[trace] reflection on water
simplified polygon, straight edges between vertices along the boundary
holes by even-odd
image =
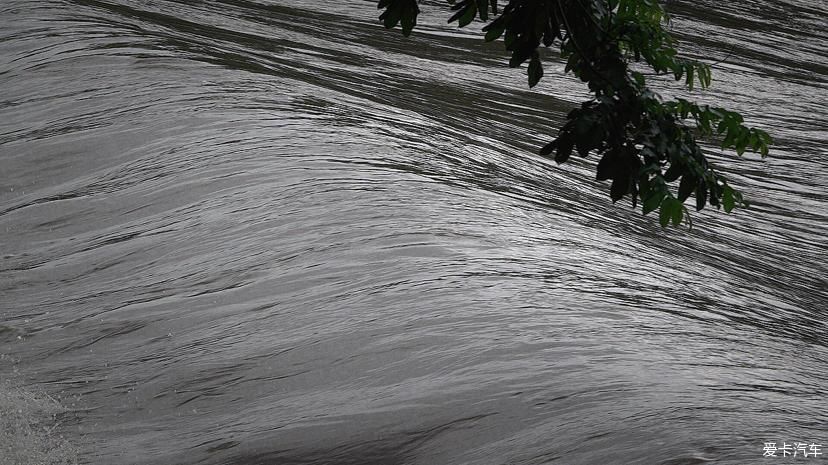
[[[41,388],[71,412],[44,424],[67,438],[66,453],[43,461],[69,461],[76,446],[80,462],[102,464],[244,463],[253,464],[753,463],[761,458],[763,441],[826,443],[826,293],[825,240],[828,149],[822,96],[826,88],[824,3],[797,0],[729,4],[670,2],[676,29],[689,53],[719,64],[714,89],[698,98],[739,110],[775,136],[778,144],[770,160],[710,154],[755,203],[747,213],[697,213],[693,231],[661,230],[653,219],[607,201],[606,186],[593,181],[593,159],[558,167],[534,155],[585,92],[552,60],[538,91],[525,90],[525,75],[507,68],[499,46],[444,26],[444,5],[426,3],[420,29],[409,40],[380,28],[373,2],[322,5],[318,2],[7,0],[0,8],[0,246],[0,330],[1,376],[30,387],[2,387],[2,400]],[[4,447],[21,454],[28,444],[3,434]],[[39,413],[20,413],[15,425],[36,424]]]

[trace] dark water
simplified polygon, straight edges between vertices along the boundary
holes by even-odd
[[[828,456],[828,290],[826,284],[828,201],[826,2],[820,1],[668,2],[685,52],[717,64],[713,89],[696,98],[738,110],[777,139],[771,159],[710,155],[755,204],[749,211],[696,213],[694,230],[662,230],[654,219],[608,201],[605,185],[593,181],[594,159],[559,167],[534,155],[585,92],[550,56],[540,90],[526,90],[524,71],[509,70],[500,44],[484,44],[474,32],[446,27],[443,2],[425,2],[422,24],[410,40],[380,28],[374,2],[113,0],[4,0],[0,6],[0,278],[0,463],[189,464],[613,464],[779,463],[793,459],[762,459],[764,441],[821,443]]]

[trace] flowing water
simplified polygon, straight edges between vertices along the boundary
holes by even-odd
[[[628,464],[762,463],[764,442],[822,444],[824,455],[802,463],[818,463],[828,455],[828,300],[826,285],[828,32],[825,0],[671,1],[675,29],[687,54],[716,64],[713,89],[693,97],[737,110],[777,139],[769,160],[711,152],[711,157],[754,204],[748,211],[695,213],[693,230],[662,230],[654,218],[608,200],[606,184],[593,181],[595,159],[577,160],[560,167],[534,155],[586,93],[550,53],[541,86],[527,90],[525,70],[507,69],[502,44],[484,44],[475,29],[447,27],[445,2],[425,2],[419,28],[407,39],[378,25],[375,2],[284,0],[5,0],[0,5],[0,299],[0,463],[193,464]]]

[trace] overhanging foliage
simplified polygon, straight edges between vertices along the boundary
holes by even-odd
[[[556,138],[540,150],[541,155],[563,164],[575,152],[584,157],[593,152],[601,156],[597,169],[597,180],[611,180],[610,196],[614,202],[629,195],[634,206],[641,204],[644,215],[658,209],[661,226],[679,225],[683,218],[690,225],[689,211],[683,204],[691,195],[695,195],[697,211],[709,204],[729,212],[734,208],[748,206],[742,194],[729,185],[726,178],[714,170],[697,143],[697,138],[719,138],[722,148],[732,148],[741,156],[747,149],[766,156],[772,140],[766,132],[745,126],[741,114],[680,99],[665,101],[647,87],[645,75],[630,68],[633,62],[645,63],[658,75],[668,75],[685,82],[691,91],[696,84],[706,89],[711,83],[711,70],[706,64],[678,58],[674,40],[666,28],[667,14],[657,0],[510,0],[500,13],[497,0],[448,0],[454,13],[449,20],[463,28],[477,18],[488,23],[483,29],[486,42],[504,37],[505,49],[511,52],[510,67],[517,67],[529,60],[528,83],[531,88],[544,76],[538,48],[558,45],[561,57],[566,60],[566,69],[588,85],[593,97],[569,113]],[[415,26],[419,10],[417,0],[379,0],[378,8],[384,10],[380,17],[387,29],[401,25],[404,35],[409,35]],[[668,186],[676,181],[679,185],[674,190]]]

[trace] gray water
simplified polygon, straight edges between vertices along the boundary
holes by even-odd
[[[380,27],[374,2],[316,2],[308,0],[4,0],[0,6],[0,269],[0,462],[126,464],[606,464],[787,463],[792,458],[762,458],[764,442],[822,444],[828,457],[828,290],[826,286],[828,187],[826,2],[819,0],[669,1],[684,53],[716,64],[713,88],[693,98],[742,111],[750,124],[768,130],[777,141],[769,159],[712,152],[710,156],[754,204],[730,215],[713,210],[694,214],[694,229],[660,229],[655,218],[608,200],[607,185],[594,181],[594,158],[559,166],[535,155],[586,92],[549,53],[543,83],[529,91],[524,70],[507,69],[502,44],[484,44],[476,32],[447,26],[444,2],[424,2],[421,24],[410,39]],[[656,84],[666,93],[680,86]]]

